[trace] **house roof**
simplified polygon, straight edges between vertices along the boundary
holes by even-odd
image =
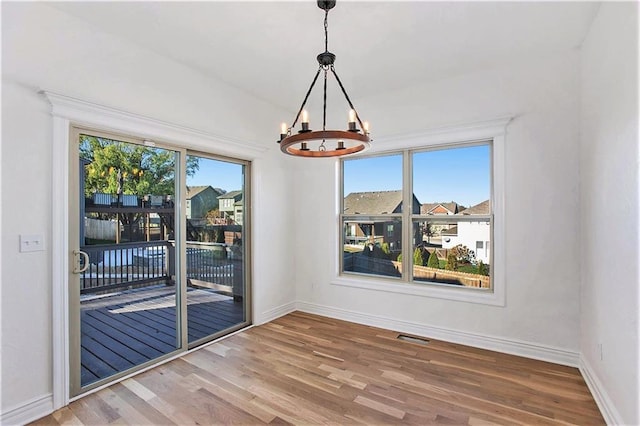
[[[231,191],[217,197],[219,199],[227,199],[241,197],[242,195],[242,190],[238,190],[234,191]]]
[[[211,189],[218,194],[222,194],[222,193],[219,188],[213,188],[208,185],[204,185],[206,186],[188,186],[187,188],[186,199],[190,199],[194,197],[208,188],[212,188]]]
[[[452,226],[451,228],[444,230],[441,231],[441,235],[444,236],[457,236],[458,232],[458,226],[456,225],[457,226]]]
[[[402,202],[402,190],[395,191],[356,192],[347,195],[344,200],[344,214],[366,214],[371,215],[392,213]]]
[[[460,212],[459,214],[466,215],[486,215],[490,214],[490,204],[489,199],[478,204]]]
[[[449,202],[431,203],[426,203],[421,205],[421,210],[420,214],[457,214],[460,209],[460,205],[454,201]],[[438,211],[439,207],[444,209],[450,213],[448,213]]]

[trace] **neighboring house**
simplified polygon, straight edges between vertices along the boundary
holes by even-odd
[[[218,207],[219,203],[218,197],[223,194],[222,190],[208,186],[193,186],[187,187],[186,200],[186,218],[188,219],[197,220],[204,219],[209,211]]]
[[[420,206],[420,215],[439,216],[451,216],[459,213],[464,208],[455,201],[445,202],[425,203]],[[431,222],[429,228],[429,235],[423,236],[423,240],[426,236],[427,241],[431,241],[431,237],[436,237],[435,240],[437,243],[439,236],[443,235],[443,232],[457,225],[456,223],[442,222]]]
[[[477,222],[459,221],[456,226],[442,232],[442,247],[449,250],[459,244],[466,246],[475,253],[476,261],[481,261],[486,264],[491,264],[490,252],[491,230],[490,224],[488,218]],[[490,208],[489,199],[460,212],[455,216],[484,215],[490,215]]]
[[[420,210],[420,215],[452,215],[456,214],[460,212],[462,208],[457,202],[451,201],[452,202],[440,203],[426,203],[421,205]]]
[[[234,219],[235,224],[239,225],[243,225],[243,207],[244,205],[243,198],[239,198],[241,199],[237,201],[234,204],[234,209],[233,213]]]
[[[402,190],[392,191],[358,192],[348,194],[344,199],[344,215],[365,215],[372,216],[398,213],[402,212]],[[391,250],[400,250],[402,237],[400,225],[392,221],[377,222],[354,219],[346,220],[345,243],[356,243],[369,240],[376,242],[385,242],[389,243]],[[417,198],[413,194],[412,211],[417,214],[420,210],[420,204]]]
[[[225,194],[218,196],[219,204],[219,208],[220,212],[224,214],[225,219],[229,218],[233,218],[235,213],[235,203],[242,199],[243,194],[241,190],[237,190],[235,191],[231,191]]]

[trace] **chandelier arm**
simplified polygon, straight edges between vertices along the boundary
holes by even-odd
[[[293,129],[297,123],[297,122],[300,117],[301,113],[304,108],[312,90],[322,69],[322,67],[320,66],[311,84],[301,105],[299,110],[298,111],[294,121],[291,127],[291,129]]]
[[[335,71],[335,69],[333,65],[331,65],[330,69],[335,77],[350,107],[354,112],[361,129],[364,129],[364,126],[359,116],[344,87],[338,76]]]
[[[323,94],[324,92],[323,99],[323,131],[326,130],[326,116],[327,96],[327,70],[325,67],[324,72],[324,89]]]

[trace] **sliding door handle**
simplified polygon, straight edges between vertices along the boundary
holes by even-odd
[[[74,268],[73,273],[78,274],[85,272],[90,266],[90,261],[89,256],[86,252],[79,250],[74,250],[73,253],[75,257],[76,255],[77,261],[77,267]],[[84,258],[84,266],[81,266],[82,264],[80,257]]]

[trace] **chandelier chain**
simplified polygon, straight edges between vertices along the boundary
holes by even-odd
[[[328,52],[328,15],[329,9],[325,10],[324,28],[325,36],[325,52]]]

